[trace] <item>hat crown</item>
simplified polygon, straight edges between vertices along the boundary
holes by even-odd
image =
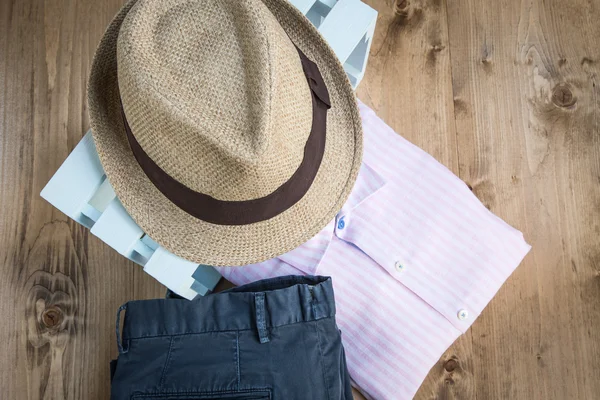
[[[120,29],[117,45],[117,57],[119,90],[127,121],[137,141],[152,160],[169,175],[191,189],[221,200],[238,201],[256,199],[270,194],[289,179],[301,163],[312,120],[311,96],[296,49],[275,18],[260,0],[138,0],[127,15]]]

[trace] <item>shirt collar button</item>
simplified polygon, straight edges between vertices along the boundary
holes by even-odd
[[[400,261],[396,261],[395,264],[395,269],[399,272],[403,272],[406,268],[406,266]]]

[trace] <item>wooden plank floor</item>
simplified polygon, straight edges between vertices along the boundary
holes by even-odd
[[[600,42],[600,0],[366,0],[380,13],[366,76],[357,94],[399,133],[426,150],[466,181],[493,212],[524,232],[533,249],[470,330],[453,345],[432,370],[417,395],[418,399],[598,399],[600,391]],[[40,198],[41,189],[89,127],[84,91],[95,45],[123,0],[3,0],[0,4],[0,312],[5,322],[0,325],[0,399],[107,399],[109,389],[108,360],[116,355],[113,317],[118,306],[127,300],[162,296],[164,288]]]

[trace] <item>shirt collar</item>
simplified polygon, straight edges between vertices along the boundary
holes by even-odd
[[[312,275],[316,274],[316,270],[328,247],[334,233],[337,217],[332,221],[316,235],[308,241],[293,250],[278,257],[281,261],[286,262],[304,273]],[[363,161],[360,168],[355,184],[349,197],[338,215],[346,215],[363,204],[368,201],[370,197],[385,185],[385,179],[372,168]]]

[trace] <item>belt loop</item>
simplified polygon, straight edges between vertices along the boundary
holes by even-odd
[[[127,353],[129,349],[123,347],[123,344],[120,329],[120,316],[121,312],[127,309],[127,302],[119,307],[116,317],[116,338],[119,354],[123,354]]]
[[[266,325],[266,320],[265,297],[265,293],[260,292],[255,294],[255,309],[257,329],[261,345],[270,341]]]
[[[321,295],[321,291],[319,291],[318,296],[315,294],[315,290],[319,290],[314,286],[309,284],[308,288],[310,293],[310,297],[312,316],[313,320],[318,320],[324,318],[326,314],[324,309],[324,305],[319,301],[322,297]]]

